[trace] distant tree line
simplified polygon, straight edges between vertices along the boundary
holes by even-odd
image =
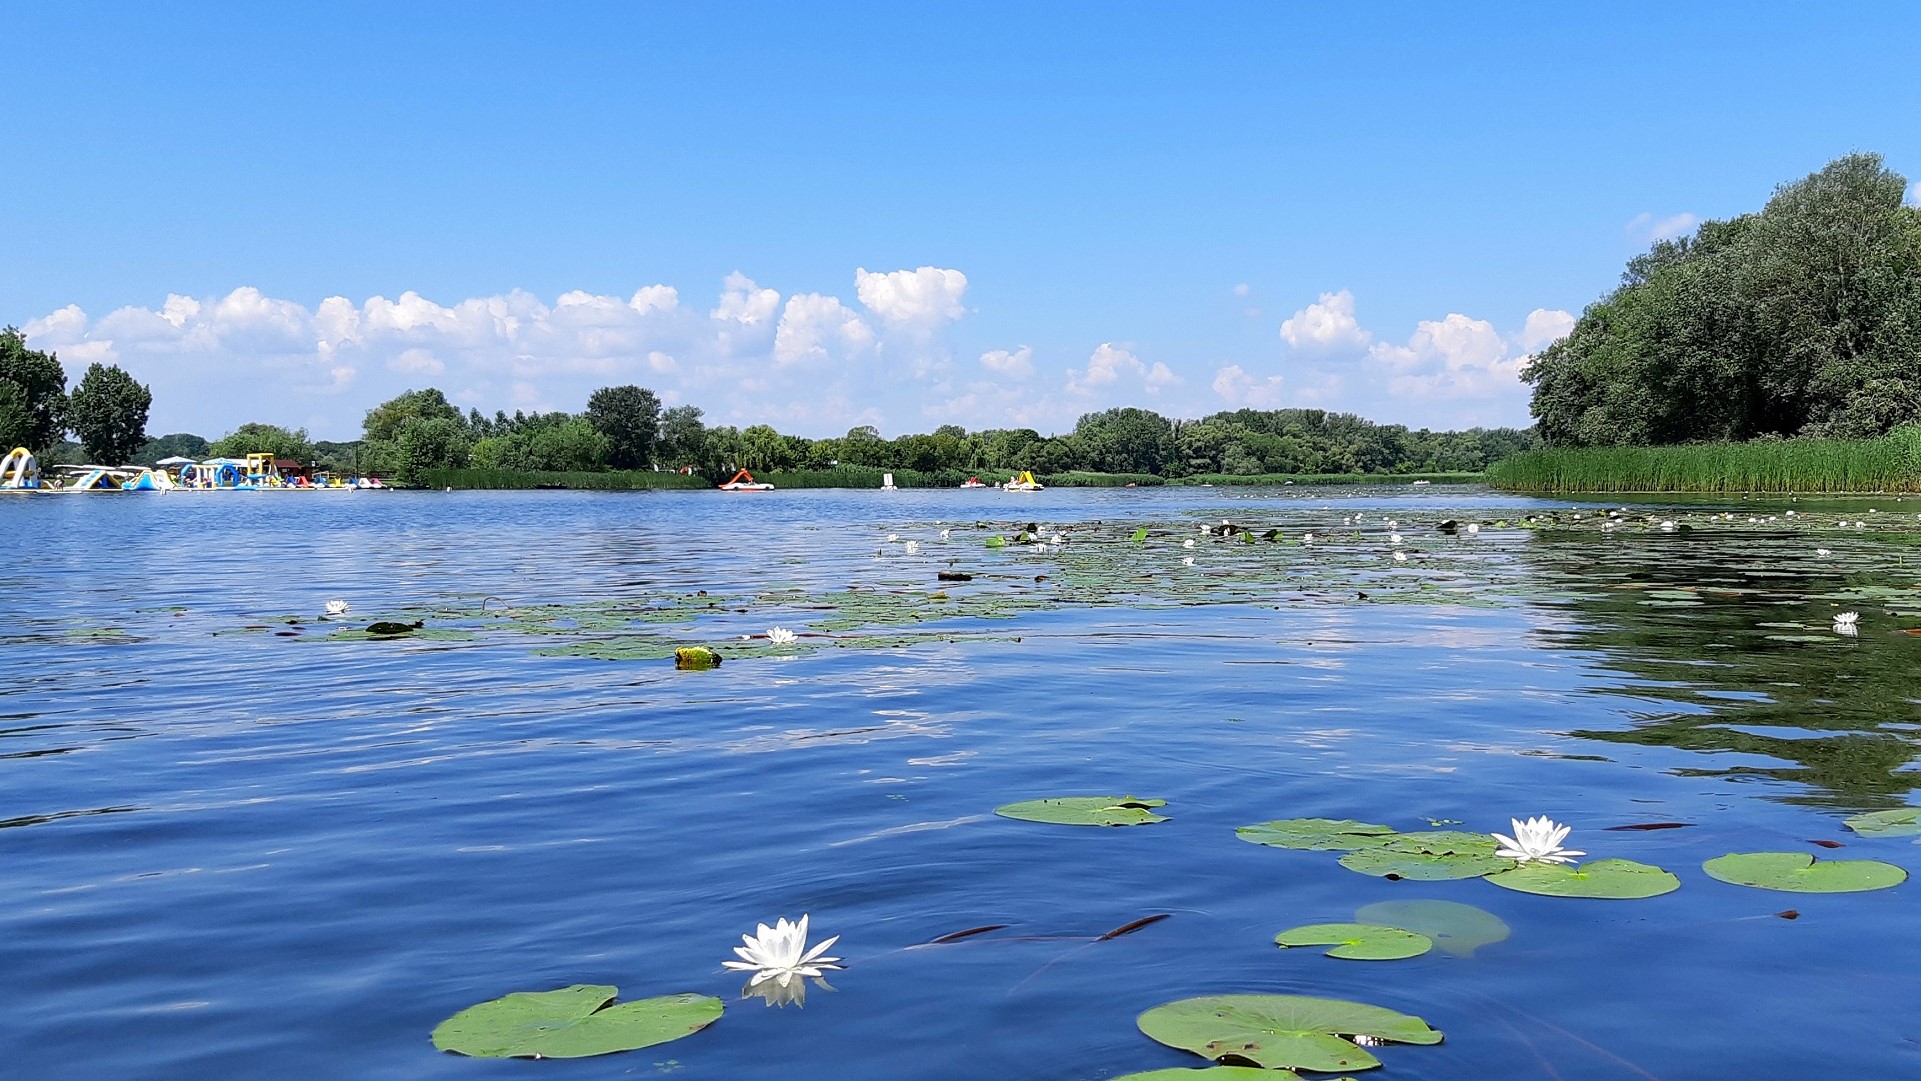
[[[584,412],[463,414],[436,389],[409,391],[368,411],[359,448],[361,469],[405,481],[431,469],[476,467],[494,470],[575,472],[611,469],[686,469],[715,478],[743,467],[758,472],[825,469],[847,465],[935,472],[946,470],[1139,473],[1175,478],[1199,474],[1473,472],[1536,444],[1530,432],[1510,428],[1441,432],[1378,424],[1351,414],[1301,409],[1224,411],[1196,421],[1168,418],[1149,410],[1127,407],[1086,414],[1067,435],[1044,436],[1031,428],[969,431],[957,424],[888,439],[871,426],[856,427],[841,437],[813,439],[783,434],[768,425],[708,427],[698,406],[667,407],[647,388],[622,386],[595,390]]]
[[[1532,409],[1542,440],[1556,446],[1650,445],[1800,436],[1866,439],[1921,420],[1921,211],[1902,204],[1908,182],[1872,154],[1852,154],[1778,190],[1759,212],[1701,224],[1692,236],[1661,241],[1628,264],[1619,287],[1587,308],[1569,335],[1543,351],[1524,375],[1533,385]]]

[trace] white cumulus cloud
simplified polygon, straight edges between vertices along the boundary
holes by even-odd
[[[727,320],[751,326],[763,323],[772,317],[779,306],[780,296],[777,290],[760,288],[752,279],[737,271],[725,278],[725,288],[718,304],[710,314],[713,319]]]
[[[783,365],[843,358],[848,354],[874,344],[874,333],[860,317],[837,298],[820,294],[796,294],[788,299],[777,328],[774,343],[775,364]]]
[[[1157,394],[1162,389],[1181,380],[1163,363],[1157,362],[1150,366],[1129,350],[1110,343],[1103,343],[1091,354],[1086,369],[1070,369],[1067,373],[1067,388],[1070,392],[1083,395],[1116,385],[1124,374],[1136,377],[1147,394]]]
[[[888,323],[934,327],[959,319],[966,311],[962,301],[968,285],[967,275],[958,270],[923,266],[912,270],[900,270],[884,273],[856,269],[856,292],[861,303],[883,321]]]
[[[1336,292],[1322,293],[1316,302],[1297,312],[1281,324],[1280,337],[1291,348],[1307,352],[1328,352],[1366,346],[1372,335],[1360,327],[1355,316],[1355,299],[1350,291],[1344,289]]]
[[[1258,408],[1276,408],[1282,405],[1283,376],[1275,375],[1258,378],[1248,373],[1240,365],[1229,365],[1218,370],[1211,384],[1213,390],[1231,405]]]
[[[1018,379],[1025,379],[1033,374],[1032,349],[1027,346],[1021,346],[1014,350],[993,350],[982,353],[979,359],[982,365],[992,371]]]
[[[1567,311],[1536,308],[1526,318],[1520,337],[1521,348],[1531,353],[1535,352],[1570,333],[1576,322],[1575,317]]]

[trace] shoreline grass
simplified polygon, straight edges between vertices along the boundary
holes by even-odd
[[[1545,494],[1566,493],[1840,494],[1921,491],[1921,427],[1904,427],[1875,440],[1794,439],[1652,447],[1603,447],[1547,449],[1525,452],[1497,463],[1488,471],[1488,483],[1504,491]]]

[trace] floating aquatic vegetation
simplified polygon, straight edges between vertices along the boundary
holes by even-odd
[[[1495,856],[1495,842],[1486,835],[1454,831],[1426,831],[1390,835],[1371,845],[1351,850],[1340,858],[1341,865],[1359,873],[1380,877],[1421,881],[1442,881],[1482,877],[1512,867],[1511,861]]]
[[[696,1033],[721,1017],[724,1007],[718,998],[693,994],[668,995],[613,1005],[618,988],[608,985],[575,985],[554,991],[513,993],[460,1011],[434,1028],[432,1039],[437,1049],[475,1057],[581,1058],[638,1049],[677,1040]]]
[[[1891,837],[1912,836],[1921,837],[1921,809],[1913,806],[1893,809],[1855,814],[1844,820],[1843,824],[1851,830],[1864,836],[1887,836]]]
[[[1575,857],[1585,856],[1585,852],[1562,847],[1562,843],[1570,833],[1572,827],[1554,822],[1545,815],[1526,820],[1510,819],[1513,837],[1498,833],[1490,834],[1500,845],[1497,856],[1525,863],[1532,861],[1556,863],[1573,863]]]
[[[372,628],[340,628],[326,635],[303,640],[326,642],[364,641],[469,641],[478,637],[473,631],[460,628],[427,627],[410,624],[375,624],[374,627],[401,627],[399,631],[387,630],[377,631]]]
[[[1538,862],[1528,863],[1488,876],[1488,881],[1507,889],[1546,896],[1597,899],[1642,899],[1662,895],[1679,888],[1679,878],[1660,868],[1624,859],[1601,859],[1577,866]]]
[[[1092,796],[1047,798],[1013,803],[996,808],[994,813],[1002,817],[1024,821],[1081,826],[1136,826],[1168,821],[1167,817],[1154,812],[1167,804],[1161,799],[1142,799],[1130,796]]]
[[[1303,1069],[1328,1072],[1375,1068],[1381,1061],[1350,1038],[1363,1037],[1379,1042],[1430,1045],[1440,1043],[1444,1036],[1417,1017],[1365,1003],[1291,995],[1232,994],[1185,999],[1150,1009],[1137,1018],[1139,1029],[1152,1039],[1223,1064],[1246,1063],[1270,1069]]]
[[[364,628],[365,634],[371,637],[393,637],[409,635],[423,628],[424,621],[416,620],[410,623],[394,621],[377,621]]]
[[[703,646],[678,647],[674,652],[676,670],[707,670],[719,667],[723,662],[721,655],[711,648]]]
[[[1314,851],[1344,851],[1377,843],[1384,837],[1397,833],[1392,827],[1352,820],[1336,820],[1321,818],[1280,819],[1236,829],[1236,836],[1245,841],[1268,846]]]
[[[1370,904],[1357,911],[1355,918],[1357,922],[1391,926],[1419,933],[1429,938],[1437,949],[1457,957],[1470,957],[1481,947],[1505,941],[1510,935],[1510,927],[1498,917],[1476,906],[1441,900],[1396,900]]]
[[[1325,952],[1328,957],[1361,960],[1395,960],[1419,956],[1432,950],[1433,942],[1425,935],[1396,927],[1361,923],[1328,923],[1298,927],[1279,933],[1274,941],[1282,948],[1328,945],[1334,947]]]
[[[1759,852],[1730,854],[1706,861],[1702,870],[1717,880],[1732,884],[1786,892],[1815,893],[1862,892],[1890,888],[1906,880],[1908,872],[1894,865],[1872,860],[1817,860],[1812,854],[1795,852]]]

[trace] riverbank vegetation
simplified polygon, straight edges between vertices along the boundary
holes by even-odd
[[[1491,467],[1488,479],[1499,488],[1530,493],[1824,493],[1921,491],[1921,427],[1909,426],[1874,440],[1799,439],[1651,447],[1548,448],[1516,455]]]

